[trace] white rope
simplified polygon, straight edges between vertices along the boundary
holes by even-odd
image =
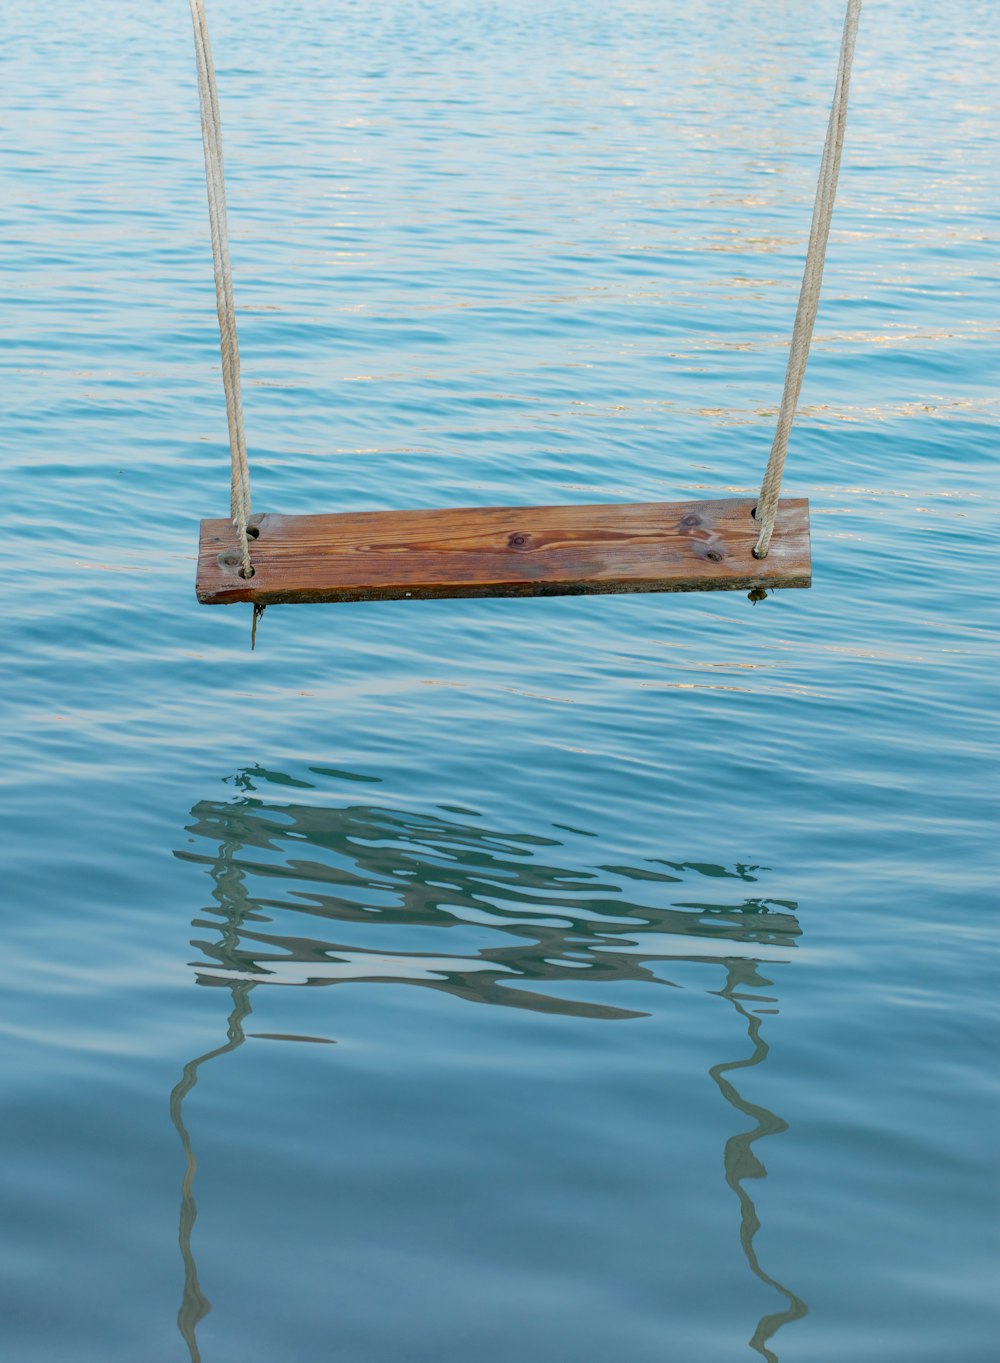
[[[778,422],[755,513],[761,526],[754,552],[755,557],[764,558],[768,551],[776,516],[788,441],[807,363],[819,299],[828,238],[837,186],[846,120],[850,77],[862,0],[848,0],[835,89],[822,157],[807,254],[790,349]]]
[[[198,82],[218,317],[232,469],[230,513],[239,538],[243,577],[253,577],[247,523],[251,510],[249,476],[240,385],[240,362],[229,250],[220,117],[214,69],[203,0],[190,0],[197,60]]]

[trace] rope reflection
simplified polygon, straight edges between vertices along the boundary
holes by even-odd
[[[726,1075],[734,1071],[759,1066],[767,1057],[770,1049],[761,1034],[762,1019],[744,1007],[737,989],[768,987],[769,982],[760,977],[754,961],[729,961],[726,986],[718,993],[730,1001],[739,1015],[747,1022],[748,1034],[753,1050],[749,1058],[717,1064],[709,1072],[726,1101],[757,1123],[751,1130],[730,1137],[725,1146],[724,1163],[726,1182],[739,1198],[741,1216],[740,1243],[750,1269],[756,1277],[786,1298],[788,1305],[783,1311],[768,1314],[761,1318],[749,1344],[770,1363],[778,1363],[777,1356],[767,1344],[782,1326],[805,1316],[808,1310],[806,1303],[763,1269],[756,1253],[754,1238],[760,1227],[760,1220],[753,1200],[743,1180],[766,1178],[766,1169],[752,1147],[760,1138],[783,1133],[788,1129],[786,1122],[768,1109],[750,1102],[741,1095]]]

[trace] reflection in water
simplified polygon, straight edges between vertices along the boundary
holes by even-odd
[[[720,994],[731,1001],[739,1014],[746,1020],[753,1051],[748,1058],[714,1065],[709,1071],[726,1101],[758,1123],[751,1130],[732,1136],[726,1143],[724,1158],[726,1181],[739,1198],[741,1213],[740,1240],[745,1257],[754,1275],[787,1298],[788,1308],[762,1317],[750,1341],[751,1346],[771,1363],[777,1363],[777,1356],[766,1346],[783,1324],[806,1316],[808,1308],[805,1302],[764,1271],[759,1262],[753,1242],[760,1223],[753,1200],[743,1185],[745,1179],[766,1177],[766,1169],[752,1148],[754,1142],[763,1137],[787,1131],[787,1124],[774,1113],[743,1098],[726,1075],[735,1070],[757,1066],[766,1059],[770,1049],[761,1036],[761,1017],[750,1012],[742,1005],[755,997],[736,993],[737,988],[767,988],[771,983],[758,975],[753,961],[729,961],[727,982]]]
[[[194,1187],[197,1161],[183,1118],[182,1102],[198,1082],[198,1071],[204,1063],[239,1047],[246,1040],[242,1024],[252,1011],[249,996],[254,984],[246,981],[234,981],[231,986],[232,1008],[228,1019],[226,1043],[188,1062],[170,1097],[170,1116],[180,1137],[186,1162],[182,1183],[179,1240],[184,1268],[184,1287],[178,1315],[178,1327],[188,1347],[192,1363],[200,1363],[201,1357],[196,1337],[197,1324],[212,1308],[200,1288],[192,1245],[192,1234],[197,1215]],[[253,906],[246,888],[244,872],[233,865],[232,853],[235,849],[225,845],[220,848],[212,873],[213,893],[220,916],[221,951],[224,955],[236,947],[242,922]]]
[[[193,925],[214,935],[194,941],[204,956],[197,966],[200,983],[228,982],[236,978],[280,984],[322,985],[349,982],[401,981],[444,991],[471,1001],[593,1018],[627,1018],[645,1014],[584,998],[565,998],[553,986],[572,984],[577,995],[591,985],[622,981],[672,984],[649,963],[677,960],[709,962],[736,956],[783,960],[800,931],[792,904],[748,894],[758,868],[741,865],[732,868],[650,858],[636,866],[560,867],[547,859],[561,840],[534,834],[502,834],[453,818],[370,805],[340,806],[262,800],[251,793],[253,780],[276,781],[276,775],[256,768],[238,778],[246,793],[235,802],[203,801],[194,808],[189,832],[219,850],[177,852],[179,858],[207,867],[214,883],[212,919],[197,918]],[[727,893],[722,901],[701,899],[707,883]],[[253,877],[254,894],[248,897],[246,877]]]
[[[182,1108],[183,1100],[196,1085],[200,1066],[205,1062],[239,1047],[245,1039],[242,1023],[252,1010],[248,996],[254,985],[244,982],[238,982],[232,985],[232,1010],[228,1019],[227,1042],[188,1063],[184,1068],[182,1077],[171,1093],[169,1113],[181,1139],[186,1161],[185,1173],[182,1182],[179,1239],[185,1274],[182,1301],[178,1313],[178,1327],[188,1347],[192,1363],[200,1363],[201,1357],[196,1338],[196,1329],[199,1322],[211,1309],[211,1304],[201,1291],[192,1246],[192,1234],[197,1215],[197,1208],[193,1188],[197,1162],[183,1118]]]
[[[756,972],[759,960],[785,960],[800,932],[793,903],[746,894],[758,869],[645,858],[640,864],[566,868],[552,863],[552,850],[564,846],[557,837],[499,833],[474,824],[475,812],[448,808],[449,817],[372,805],[337,806],[257,797],[257,784],[312,790],[313,783],[255,767],[234,778],[242,793],[236,801],[205,800],[194,807],[188,833],[211,843],[214,851],[180,850],[177,857],[205,867],[213,882],[211,918],[195,918],[193,926],[212,935],[193,942],[204,958],[195,964],[199,983],[229,986],[232,1002],[226,1043],[189,1063],[171,1097],[171,1114],[186,1156],[179,1232],[186,1280],[178,1323],[194,1363],[200,1359],[195,1328],[211,1306],[200,1289],[193,1252],[195,1158],[181,1109],[202,1064],[243,1044],[250,990],[258,983],[313,986],[353,982],[404,982],[446,992],[467,1001],[596,1019],[621,1020],[648,1014],[584,997],[589,986],[639,982],[675,988],[663,962],[717,962],[728,974],[721,993],[747,1022],[753,1053],[747,1058],[718,1064],[708,1071],[728,1103],[757,1124],[726,1142],[725,1178],[741,1202],[741,1246],[753,1273],[789,1301],[785,1310],[762,1317],[749,1344],[769,1361],[777,1358],[767,1345],[781,1325],[806,1314],[806,1304],[761,1269],[753,1243],[760,1222],[744,1180],[766,1176],[753,1142],[787,1129],[780,1117],[743,1099],[727,1075],[762,1062],[768,1055],[759,1015],[744,1006],[754,996],[736,991],[769,986]],[[701,899],[709,883],[723,892],[722,901]],[[569,981],[575,998],[558,992]],[[314,769],[319,777],[348,775]]]

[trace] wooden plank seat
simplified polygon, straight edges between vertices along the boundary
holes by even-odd
[[[759,561],[751,554],[759,528],[753,517],[754,499],[736,498],[682,502],[413,510],[288,516],[268,513],[251,517],[253,577],[242,578],[236,532],[227,519],[202,520],[196,594],[205,605],[249,602],[257,605],[467,597],[497,597],[638,592],[765,589],[811,585],[808,503],[805,499],[782,499],[768,556]]]

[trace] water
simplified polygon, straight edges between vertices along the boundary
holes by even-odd
[[[817,337],[788,466],[788,491],[812,501],[815,587],[750,605],[742,594],[271,609],[250,654],[248,610],[198,608],[192,591],[198,517],[225,513],[228,476],[188,14],[183,3],[5,6],[2,266],[4,697],[0,1183],[3,1355],[22,1363],[260,1363],[337,1358],[352,1363],[770,1359],[988,1363],[997,1334],[995,809],[995,461],[996,179],[990,138],[996,23],[987,4],[869,3],[863,16],[847,149]],[[693,4],[270,4],[213,0],[256,508],[283,510],[680,498],[753,491],[773,428],[842,14],[840,5]]]

